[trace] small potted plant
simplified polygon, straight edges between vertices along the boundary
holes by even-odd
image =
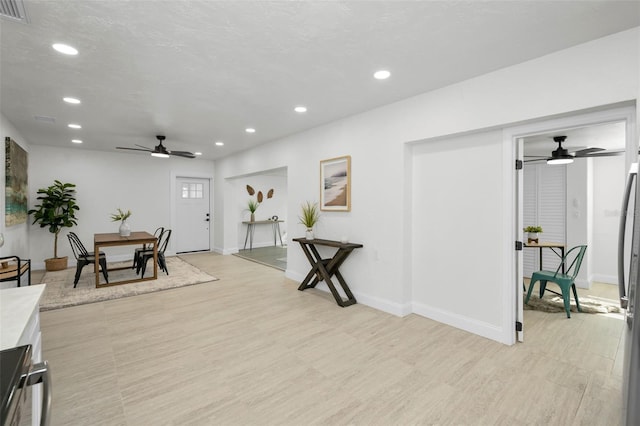
[[[111,216],[112,221],[116,222],[117,221],[121,221],[119,229],[120,236],[126,237],[130,235],[130,227],[127,220],[132,214],[130,210],[127,210],[125,213],[122,209],[118,208],[116,213],[112,213]]]
[[[539,241],[539,233],[543,233],[542,227],[538,226],[528,226],[524,228],[524,232],[528,232],[528,238],[527,242],[529,243],[533,242],[538,243]]]
[[[313,240],[314,238],[313,228],[319,219],[319,213],[318,204],[307,201],[301,206],[302,211],[302,215],[299,216],[300,223],[304,225],[306,229],[306,240]]]
[[[40,204],[35,206],[35,208],[28,211],[28,214],[33,214],[34,219],[32,224],[39,224],[41,228],[48,228],[49,232],[54,233],[54,258],[45,259],[45,266],[47,271],[55,271],[67,269],[68,260],[68,256],[58,257],[58,237],[63,227],[71,227],[77,225],[77,219],[74,214],[80,209],[76,204],[75,193],[75,184],[65,183],[55,180],[53,185],[46,188],[42,188],[37,191],[38,196],[36,200],[40,200]]]
[[[251,214],[250,219],[251,222],[255,222],[255,213],[260,204],[260,203],[253,199],[249,199],[247,203],[247,206],[250,213]]]

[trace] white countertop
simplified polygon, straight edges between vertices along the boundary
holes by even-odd
[[[34,311],[38,305],[45,288],[45,284],[5,289],[0,290],[0,350],[11,348],[17,345]]]

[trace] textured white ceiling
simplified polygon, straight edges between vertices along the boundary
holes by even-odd
[[[594,39],[640,25],[640,2],[606,1],[347,1],[159,1],[78,0],[72,1],[25,1],[29,24],[0,20],[0,109],[30,143],[70,147],[72,137],[85,140],[77,149],[113,150],[115,146],[156,145],[155,134],[166,134],[168,149],[202,151],[205,158],[213,159],[313,127]],[[55,41],[71,44],[81,52],[75,57],[61,56],[50,47]],[[392,78],[376,82],[371,74],[382,67],[391,70]],[[81,98],[81,106],[62,103],[64,95]],[[304,115],[293,113],[293,107],[302,103],[310,110]],[[55,123],[34,120],[35,116],[54,117]],[[72,121],[84,127],[74,131],[65,126]],[[245,127],[256,127],[256,134],[245,134]],[[212,144],[219,139],[226,144],[220,149]]]

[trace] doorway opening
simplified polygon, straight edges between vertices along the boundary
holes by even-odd
[[[587,254],[576,280],[580,301],[600,298],[604,309],[617,310],[617,233],[622,198],[628,165],[637,159],[638,146],[635,137],[635,108],[631,106],[552,120],[505,131],[516,144],[521,143],[524,160],[524,168],[515,185],[516,192],[516,238],[521,241],[528,241],[522,230],[527,226],[540,226],[543,230],[539,237],[540,241],[563,245],[566,250],[585,243],[588,247]],[[516,282],[519,287],[528,288],[528,279],[534,271],[542,269],[554,271],[560,263],[560,257],[551,250],[542,249],[542,257],[537,249],[524,248],[520,253],[521,261],[516,260]],[[549,326],[550,316],[532,310],[522,313],[523,297],[518,295],[515,308],[517,318],[532,334]],[[546,161],[558,147],[556,136],[566,136],[562,147],[570,153],[590,151],[603,154],[587,158],[577,155],[572,163],[564,165],[549,165]],[[532,294],[538,294],[540,284],[536,284]],[[566,314],[559,313],[557,318],[567,320]],[[522,341],[524,337],[521,332],[517,339]]]

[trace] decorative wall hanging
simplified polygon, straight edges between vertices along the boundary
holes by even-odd
[[[322,211],[350,211],[351,207],[351,156],[344,156],[320,161],[320,180],[321,184],[320,199],[320,206]]]
[[[28,184],[28,161],[27,152],[9,137],[5,137],[5,222],[6,226],[10,226],[25,223],[27,218]]]

